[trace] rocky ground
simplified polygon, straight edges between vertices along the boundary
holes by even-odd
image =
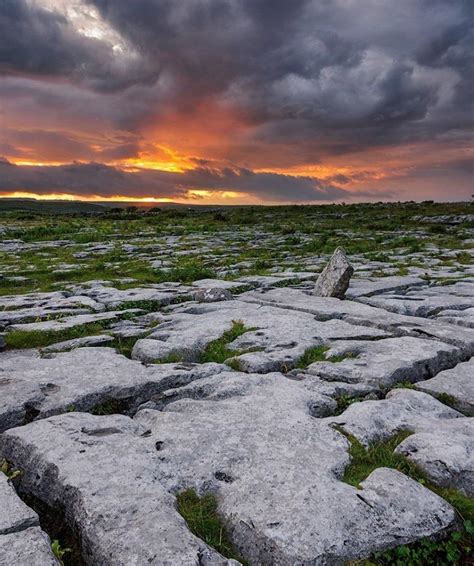
[[[67,564],[82,565],[325,565],[351,563],[394,564],[405,555],[407,564],[470,564],[474,510],[474,318],[473,216],[441,205],[393,208],[330,207],[258,212],[259,223],[234,222],[219,211],[207,217],[121,213],[101,219],[4,217],[2,224],[0,322],[0,459],[5,476],[0,473],[0,564],[10,566]],[[344,299],[315,295],[315,282],[336,246],[342,243],[355,270]],[[183,506],[183,494],[198,501],[197,517]],[[395,227],[381,214],[404,210]],[[217,522],[217,537],[212,537],[212,521]],[[361,224],[361,209],[370,218]],[[220,226],[209,232],[202,226]]]

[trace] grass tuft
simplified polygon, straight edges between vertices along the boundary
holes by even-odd
[[[314,347],[308,348],[301,357],[297,360],[296,367],[302,369],[304,369],[313,363],[320,361],[328,361],[325,355],[329,348],[328,346],[321,345]]]
[[[104,326],[99,323],[91,323],[80,326],[57,331],[11,331],[6,333],[5,338],[7,347],[16,349],[31,348],[39,348],[48,346],[55,343],[92,335],[100,333],[104,330]]]
[[[304,369],[313,363],[318,362],[325,362],[338,363],[344,360],[357,357],[357,354],[352,352],[346,352],[342,354],[326,357],[326,354],[330,348],[324,345],[312,347],[307,349],[297,362],[296,367],[300,369]]]
[[[231,542],[225,528],[217,511],[217,501],[214,495],[208,493],[202,497],[198,496],[195,491],[190,489],[183,492],[177,495],[177,500],[178,510],[185,520],[190,530],[207,544],[215,549],[226,558],[238,560],[244,565],[249,564],[240,557]]]
[[[244,352],[237,352],[229,348],[228,345],[240,336],[249,331],[255,330],[255,328],[247,328],[242,320],[233,320],[231,329],[223,333],[221,337],[209,343],[203,352],[199,356],[199,363],[214,362],[219,363],[223,363],[228,359],[233,357],[233,356],[242,354]]]
[[[409,462],[404,456],[394,453],[395,448],[404,440],[413,433],[405,430],[397,433],[385,441],[375,443],[366,448],[362,444],[358,439],[346,432],[339,426],[335,428],[344,435],[349,440],[350,444],[349,453],[351,457],[351,461],[344,471],[343,481],[349,484],[359,488],[361,482],[369,476],[371,472],[380,467],[386,467],[393,468],[416,479],[422,479],[417,467]]]
[[[91,408],[89,412],[94,415],[101,416],[117,414],[125,414],[129,409],[131,405],[131,399],[109,399],[101,403],[96,405]]]
[[[155,361],[155,363],[159,364],[174,363],[179,363],[183,362],[183,355],[177,352],[172,352],[161,358]]]
[[[336,416],[341,414],[351,405],[357,402],[360,402],[364,400],[364,396],[357,396],[343,395],[335,399],[337,403],[336,409],[334,413]]]
[[[351,461],[344,471],[343,481],[360,489],[360,483],[379,467],[387,467],[395,469],[407,475],[420,483],[444,499],[456,509],[463,522],[463,529],[450,534],[442,540],[422,539],[408,545],[401,545],[385,551],[374,553],[369,559],[351,563],[361,566],[425,566],[429,564],[440,566],[468,565],[474,546],[474,499],[468,497],[455,488],[440,487],[431,483],[420,468],[411,462],[403,455],[394,453],[395,448],[405,439],[413,433],[409,431],[400,431],[385,441],[377,442],[366,448],[353,436],[349,434],[341,426],[335,426],[337,430],[347,437],[351,445],[349,450]]]

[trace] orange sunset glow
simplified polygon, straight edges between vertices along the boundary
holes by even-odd
[[[461,200],[470,198],[473,183],[472,96],[468,95],[471,84],[472,57],[468,49],[467,4],[439,0],[426,12],[422,0],[413,1],[405,11],[390,2],[299,2],[283,4],[236,2],[218,10],[216,2],[196,3],[186,7],[167,2],[145,0],[147,19],[133,2],[69,0],[9,0],[3,9],[4,48],[0,47],[0,197],[139,203],[266,204],[400,200]],[[422,34],[414,22],[423,22]]]

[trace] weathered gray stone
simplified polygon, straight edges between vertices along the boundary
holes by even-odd
[[[313,291],[313,295],[324,297],[333,297],[343,299],[349,286],[350,278],[355,270],[349,262],[343,248],[337,247],[329,262],[319,276]]]
[[[443,321],[449,323],[467,327],[468,328],[474,328],[474,307],[472,307],[462,310],[457,310],[451,309],[443,310],[436,316],[437,320]]]
[[[357,489],[341,481],[349,459],[349,442],[336,423],[367,446],[408,428],[412,434],[395,449],[421,468],[433,484],[458,489],[473,497],[474,422],[457,411],[473,416],[472,361],[474,354],[474,265],[466,265],[467,254],[426,240],[423,251],[413,253],[402,243],[397,251],[388,244],[391,237],[427,236],[426,227],[367,236],[385,251],[376,258],[361,252],[350,257],[355,272],[344,299],[313,295],[314,281],[329,257],[306,253],[315,236],[298,231],[290,237],[256,226],[239,226],[223,223],[220,233],[159,236],[151,225],[131,239],[118,232],[104,243],[6,241],[0,244],[11,257],[1,262],[6,284],[32,285],[39,265],[16,262],[23,251],[33,252],[56,273],[78,268],[54,251],[65,244],[86,271],[92,258],[116,249],[121,254],[105,260],[105,268],[120,274],[124,256],[169,273],[179,257],[192,258],[196,251],[221,279],[198,280],[189,286],[173,282],[142,285],[131,277],[56,285],[59,291],[0,297],[0,328],[47,331],[59,331],[80,320],[81,336],[93,331],[86,324],[101,319],[107,332],[42,348],[0,352],[0,431],[0,450],[24,470],[19,493],[32,494],[49,505],[63,506],[69,523],[82,540],[86,563],[123,566],[160,565],[233,566],[192,535],[176,511],[174,494],[188,488],[215,494],[220,514],[233,539],[252,566],[336,565],[425,536],[437,536],[457,525],[454,510],[424,486],[393,470],[377,468]],[[10,485],[3,494],[0,476],[0,565],[53,564],[48,539],[39,527],[37,517],[17,497]],[[114,349],[89,347],[97,342],[138,338],[133,356],[148,362],[163,358],[199,361],[207,346],[231,328],[234,321],[241,321],[248,330],[229,344],[228,364],[168,363],[148,366],[118,354]],[[306,349],[324,346],[326,360],[299,369]],[[264,248],[275,250],[265,275],[244,275],[258,270],[258,252]],[[339,229],[335,237],[361,239],[360,231]],[[474,242],[468,228],[462,226],[463,252]],[[396,383],[410,381],[416,389],[386,391]],[[343,219],[347,210],[314,213]],[[95,417],[75,410],[124,415]],[[243,251],[256,251],[255,256],[239,261]],[[21,223],[0,230],[24,229]]]
[[[50,542],[47,536],[39,527],[39,519],[36,513],[24,503],[19,497],[5,475],[0,472],[0,566],[23,566],[32,564],[34,566],[59,566],[59,562],[54,557],[51,551]]]
[[[95,285],[88,288],[82,287],[75,289],[75,293],[85,295],[92,298],[96,301],[103,304],[108,308],[117,308],[132,303],[152,303],[158,306],[165,306],[176,300],[182,300],[191,295],[192,288],[184,285],[169,283],[145,287],[140,287],[122,290],[100,284]]]
[[[422,287],[414,289],[403,295],[392,293],[367,297],[358,297],[363,302],[375,306],[384,308],[389,311],[411,316],[433,317],[446,310],[463,310],[474,307],[474,283],[467,281],[462,281],[450,285],[427,288]]]
[[[342,425],[346,431],[354,436],[366,446],[374,442],[385,440],[400,430],[422,431],[439,428],[444,420],[463,418],[462,414],[441,403],[433,397],[427,394],[409,389],[394,389],[387,394],[386,399],[382,400],[366,401],[350,405],[342,415],[333,418],[333,422]]]
[[[24,471],[20,479],[22,490],[35,496],[54,509],[58,505],[62,505],[71,528],[80,535],[82,550],[86,563],[107,566],[122,566],[152,564],[159,566],[198,566],[203,555],[214,556],[216,566],[231,564],[208,547],[188,530],[183,519],[176,510],[174,497],[165,491],[156,476],[155,463],[158,454],[147,438],[146,429],[125,416],[95,417],[89,414],[71,413],[10,430],[0,438],[1,452]]]
[[[383,329],[397,336],[415,336],[435,338],[448,344],[453,344],[461,349],[465,357],[474,355],[474,333],[469,329],[431,319],[403,315],[354,301],[317,297],[296,289],[285,288],[260,291],[249,291],[239,296],[238,300],[268,306],[277,306],[284,309],[301,311],[313,314],[319,320],[340,319],[355,325],[363,325]]]
[[[137,341],[132,352],[132,357],[149,363],[166,357],[171,354],[181,355],[185,360],[196,361],[200,353],[210,342],[219,338],[232,327],[233,321],[242,321],[249,330],[230,344],[229,349],[237,351],[235,356],[241,370],[251,372],[262,372],[286,370],[291,369],[307,348],[335,340],[353,337],[361,339],[379,338],[386,335],[385,331],[364,326],[357,327],[339,320],[319,322],[310,314],[272,307],[263,307],[257,308],[252,304],[234,300],[219,304],[204,304],[180,307],[174,310],[158,328],[146,338]]]
[[[355,298],[363,296],[367,297],[391,291],[400,291],[415,287],[426,286],[427,284],[425,280],[418,277],[408,276],[389,276],[391,277],[368,278],[369,279],[356,278],[352,278],[350,282],[349,288],[346,294],[348,298]]]
[[[411,337],[397,337],[371,341],[344,340],[336,342],[326,354],[327,357],[338,356],[349,356],[336,363],[322,361],[311,364],[306,371],[311,374],[318,375],[323,381],[335,381],[351,383],[365,383],[377,387],[389,387],[401,382],[414,382],[430,378],[441,370],[453,367],[460,359],[462,354],[458,348],[438,341]]]
[[[288,380],[277,374],[268,374],[253,381],[253,376],[234,374],[226,378],[207,380],[188,388],[210,397],[198,400],[182,399],[165,406],[163,411],[140,410],[135,419],[152,431],[151,439],[160,444],[160,458],[157,463],[158,473],[168,490],[175,492],[191,485],[200,491],[211,490],[218,494],[220,512],[230,529],[234,540],[251,563],[262,565],[333,564],[368,555],[373,551],[435,533],[446,527],[454,522],[454,512],[443,501],[414,481],[393,470],[381,469],[375,471],[365,480],[362,492],[340,481],[340,477],[348,461],[347,440],[331,427],[332,418],[315,419],[312,412],[315,396],[305,388],[304,383]]]
[[[216,401],[247,395],[256,389],[263,395],[266,389],[266,393],[271,399],[276,382],[280,386],[289,388],[292,392],[296,386],[292,385],[291,381],[283,375],[278,373],[273,374],[246,374],[244,378],[240,372],[221,372],[190,383],[182,387],[169,390],[152,397],[150,401],[141,406],[138,410],[148,409],[162,410],[166,406],[180,399],[188,399]],[[336,402],[328,396],[320,393],[306,383],[301,382],[299,386],[311,396],[311,400],[307,405],[313,417],[320,418],[333,414],[336,408]]]
[[[297,281],[301,281],[314,280],[315,276],[314,272],[305,272],[301,273],[297,272],[281,273],[277,275],[250,275],[237,278],[238,282],[258,288],[267,288],[273,286],[285,285]]]
[[[113,400],[121,400],[127,410],[131,411],[154,395],[172,387],[182,386],[193,380],[208,376],[229,368],[218,364],[189,365],[181,364],[164,364],[147,367],[118,354],[112,348],[79,348],[66,353],[61,353],[51,357],[32,360],[29,355],[2,356],[2,363],[0,367],[0,432],[9,428],[21,425],[33,419],[38,419],[70,410],[88,410],[97,405]]]
[[[0,312],[0,328],[5,328],[12,324],[20,324],[32,322],[36,322],[53,318],[57,318],[69,315],[87,314],[91,310],[84,308],[79,308],[73,309],[69,308],[52,310],[41,307],[32,307],[30,308],[20,309]]]
[[[474,418],[458,418],[450,421],[443,422],[442,426],[414,434],[406,439],[397,447],[396,452],[405,455],[422,469],[433,483],[443,487],[454,487],[461,490],[470,497],[474,497]]]
[[[440,372],[434,377],[426,381],[421,382],[416,385],[417,389],[431,394],[435,396],[445,395],[449,396],[450,404],[460,411],[469,416],[474,416],[474,357],[466,362],[458,364],[454,368]]]
[[[65,292],[55,292],[51,293],[33,293],[29,294],[0,297],[0,325],[4,326],[17,323],[28,322],[32,320],[45,319],[52,316],[68,314],[79,314],[93,311],[98,312],[105,310],[105,306],[86,296],[70,296]]]
[[[390,392],[385,400],[360,402],[350,405],[342,415],[332,419],[366,446],[378,441],[385,440],[397,432],[407,430],[415,433],[401,443],[397,448],[398,452],[404,454],[419,466],[434,483],[443,487],[454,487],[463,491],[471,497],[474,493],[474,420],[463,415],[441,403],[431,396],[420,392],[407,389],[398,389]]]
[[[105,323],[115,320],[127,315],[136,314],[143,312],[138,309],[129,309],[121,311],[111,311],[102,313],[88,314],[84,314],[53,320],[38,322],[34,322],[22,324],[13,324],[8,327],[8,331],[35,332],[58,332],[98,322]]]
[[[224,301],[232,300],[232,294],[229,290],[217,287],[215,288],[210,288],[204,289],[197,291],[194,295],[194,299],[199,302],[208,303]]]
[[[99,335],[87,336],[56,343],[41,349],[43,354],[57,352],[69,351],[81,347],[91,347],[102,346],[114,341],[114,338],[109,335],[103,334]]]
[[[35,512],[24,504],[17,494],[5,475],[0,472],[0,509],[2,510],[0,514],[0,535],[3,535],[28,529],[30,527],[39,525],[39,519]]]
[[[242,283],[238,281],[231,281],[220,279],[202,279],[193,282],[192,285],[200,289],[225,289],[230,291],[238,289],[243,287]]]
[[[50,304],[56,304],[60,301],[66,298],[66,293],[57,291],[53,292],[41,292],[24,294],[0,296],[0,309],[11,310],[32,307],[43,307]]]
[[[9,534],[0,536],[0,566],[60,566],[60,562],[55,558],[51,550],[50,541],[47,535],[38,527],[32,527],[19,532],[13,532]]]

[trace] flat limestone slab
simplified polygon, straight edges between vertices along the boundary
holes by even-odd
[[[36,513],[25,504],[19,497],[5,475],[0,472],[0,566],[24,566],[28,565],[39,566],[60,566],[58,562],[52,553],[49,538],[39,527],[39,519]]]
[[[392,276],[388,277],[370,278],[365,279],[352,277],[348,290],[346,294],[348,298],[367,297],[391,291],[399,291],[408,289],[413,287],[426,286],[426,281],[418,277],[410,276]]]
[[[459,347],[466,356],[474,356],[474,333],[469,329],[437,320],[399,314],[385,309],[385,305],[373,306],[359,302],[326,297],[316,297],[297,289],[285,288],[259,291],[249,291],[239,296],[239,300],[267,306],[276,306],[280,308],[311,313],[319,320],[340,319],[355,325],[364,325],[385,330],[397,336],[415,336],[433,338]]]
[[[4,474],[0,472],[0,508],[2,511],[0,514],[0,536],[14,532],[22,531],[34,526],[39,526],[39,520],[37,515],[33,510],[26,506],[16,493],[14,489]]]
[[[111,309],[115,308],[119,308],[130,303],[135,303],[148,302],[163,306],[170,304],[174,301],[189,298],[193,288],[175,283],[169,283],[146,287],[139,287],[122,290],[100,284],[94,285],[89,288],[81,288],[77,289],[77,293],[87,296]]]
[[[474,492],[474,419],[466,417],[443,404],[428,394],[408,389],[395,389],[390,392],[384,400],[376,401],[366,401],[353,404],[341,415],[333,419],[366,446],[374,442],[386,439],[400,430],[407,430],[415,433],[397,446],[397,451],[405,455],[419,466],[435,484],[445,487],[455,487],[472,496]]]
[[[200,400],[185,398],[167,405],[163,411],[141,410],[134,420],[124,416],[95,417],[85,413],[73,413],[52,417],[9,430],[0,437],[0,450],[9,460],[22,469],[21,488],[51,505],[62,503],[73,528],[81,535],[83,553],[89,563],[106,565],[151,564],[175,566],[207,564],[202,555],[213,552],[190,533],[175,509],[173,494],[190,487],[200,492],[209,491],[216,493],[220,512],[238,548],[254,564],[288,566],[296,564],[334,564],[368,555],[374,551],[444,532],[456,523],[456,512],[441,498],[401,473],[385,468],[376,469],[357,489],[339,480],[349,460],[347,439],[333,428],[331,418],[314,418],[312,410],[316,396],[301,382],[290,380],[279,374],[260,375],[229,372],[225,375],[209,377]]]
[[[339,416],[333,418],[333,422],[342,426],[346,431],[354,436],[363,444],[367,446],[374,442],[385,440],[400,430],[410,430],[414,432],[419,432],[440,427],[440,424],[450,420],[462,418],[462,414],[443,404],[430,395],[409,389],[400,388],[391,390],[383,400],[366,401],[352,404]]]
[[[315,401],[314,393],[306,389],[304,382],[291,381],[278,374],[256,376],[237,374],[206,379],[187,387],[189,396],[165,406],[162,411],[141,410],[134,419],[151,431],[151,438],[160,445],[160,458],[157,464],[158,473],[168,490],[176,492],[188,486],[217,492],[219,502],[219,510],[229,527],[235,542],[251,563],[262,565],[330,564],[365,556],[376,550],[403,543],[436,531],[446,522],[445,503],[417,483],[396,471],[382,468],[375,471],[366,479],[362,491],[343,483],[340,478],[349,460],[347,439],[332,428],[332,418],[315,419],[312,411]]]
[[[38,527],[32,527],[20,532],[14,532],[0,536],[0,566],[60,566],[60,564],[51,551],[51,543],[47,535]]]
[[[389,293],[381,295],[366,297],[359,297],[362,301],[375,306],[381,307],[387,310],[413,316],[420,316],[427,317],[436,315],[446,310],[462,310],[474,307],[474,282],[465,280],[451,285],[416,288],[405,294]]]
[[[231,329],[234,321],[241,321],[249,330],[227,346],[231,349],[239,351],[235,356],[241,370],[252,372],[280,371],[292,367],[308,348],[332,341],[347,338],[371,339],[387,336],[383,330],[362,326],[358,327],[340,320],[319,321],[313,316],[307,313],[266,306],[258,307],[249,303],[236,300],[221,303],[186,306],[174,310],[158,328],[146,338],[136,342],[132,354],[132,358],[147,362],[156,361],[172,354],[181,355],[185,360],[196,361],[209,342],[219,338],[227,331]]]
[[[144,428],[127,417],[121,416],[97,417],[83,413],[71,413],[36,422],[7,432],[0,438],[0,449],[5,456],[23,470],[20,487],[27,493],[32,493],[51,507],[62,505],[73,529],[80,535],[83,555],[87,563],[108,566],[139,566],[147,564],[159,566],[197,566],[202,563],[223,566],[232,564],[209,548],[188,530],[183,519],[176,510],[174,497],[166,492],[158,480],[155,470],[156,448],[151,445]]]
[[[217,373],[229,367],[217,364],[167,364],[147,366],[118,354],[111,348],[89,348],[85,347],[43,358],[37,358],[21,352],[13,352],[8,355],[0,354],[0,431],[24,424],[29,421],[72,410],[89,410],[95,406],[111,400],[126,401],[126,406],[131,410],[158,393],[170,388],[184,385],[195,379]]]
[[[441,370],[455,365],[461,356],[460,350],[455,347],[438,341],[411,337],[396,337],[372,341],[339,341],[325,354],[329,357],[334,356],[351,356],[336,363],[324,362],[317,362],[312,364],[306,369],[306,373],[316,375],[325,381],[337,381],[349,383],[364,383],[377,387],[389,387],[401,382],[414,382],[429,378]]]
[[[414,434],[406,439],[397,447],[396,451],[406,456],[420,467],[435,484],[445,487],[456,487],[470,497],[474,497],[474,418],[458,418],[448,422],[444,422],[442,426],[434,430],[428,430]]]
[[[8,331],[33,332],[55,332],[59,333],[62,331],[98,322],[107,322],[122,318],[128,314],[140,314],[141,311],[137,309],[130,309],[122,311],[111,311],[103,313],[83,314],[63,318],[55,320],[17,324],[13,324],[8,327]]]
[[[417,389],[431,394],[435,396],[448,395],[453,406],[460,411],[469,416],[474,416],[474,358],[466,362],[458,364],[454,368],[440,372],[434,377],[416,385]]]
[[[443,321],[448,323],[466,327],[469,328],[474,328],[474,307],[471,307],[464,310],[453,310],[449,309],[441,311],[439,315],[436,316],[437,320]]]
[[[78,348],[85,347],[97,347],[106,345],[114,341],[114,337],[103,333],[102,335],[95,335],[82,337],[55,343],[49,346],[40,349],[43,354],[68,351]]]

